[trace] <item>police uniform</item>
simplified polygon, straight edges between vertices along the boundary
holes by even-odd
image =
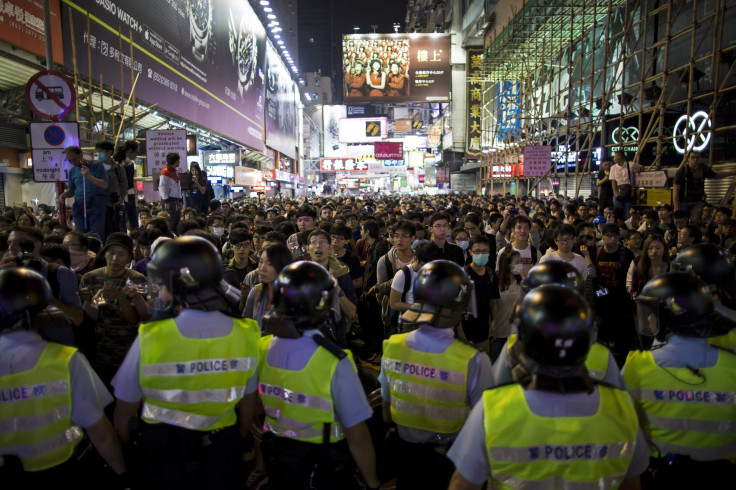
[[[301,338],[263,337],[258,371],[259,383],[259,394],[266,413],[262,446],[271,488],[304,488],[316,463],[320,469],[320,462],[332,465],[318,473],[325,488],[345,488],[346,478],[350,479],[354,473],[343,431],[371,418],[372,412],[359,379],[352,356],[329,343],[318,329],[304,330]]]
[[[635,404],[645,413],[645,431],[655,456],[682,455],[697,461],[725,460],[736,463],[736,407],[734,400],[736,389],[736,355],[708,344],[709,339],[672,335],[663,347],[650,351],[636,351],[629,354],[624,370],[624,378]]]
[[[626,425],[621,423],[622,414],[612,410],[626,407],[624,392],[604,386],[597,386],[592,394],[582,393],[563,394],[537,390],[522,390],[519,385],[512,384],[494,388],[485,392],[482,402],[476,404],[448,454],[460,474],[471,483],[482,484],[490,478],[501,488],[529,487],[534,488],[577,488],[574,483],[589,483],[591,488],[614,488],[625,478],[634,477],[646,471],[649,460],[649,452],[642,431],[636,428],[636,420],[633,407],[629,406]],[[498,407],[499,402],[507,402],[512,399],[517,411],[508,404],[507,409],[488,412],[488,407]],[[609,426],[619,427],[626,437],[622,438],[619,433],[608,434]],[[496,440],[507,446],[491,443]]]
[[[234,485],[240,458],[240,437],[234,408],[244,396],[255,392],[257,388],[256,369],[257,365],[259,330],[254,320],[233,318],[217,311],[185,310],[175,318],[141,325],[138,338],[134,342],[113,381],[116,398],[129,403],[142,402],[139,459],[145,479],[142,483],[151,487],[184,488],[229,488]]]
[[[392,419],[396,424],[400,440],[398,452],[402,457],[397,469],[398,475],[397,488],[403,488],[415,486],[427,488],[446,487],[452,472],[452,466],[444,455],[463,424],[471,407],[479,400],[483,392],[493,385],[490,361],[486,354],[478,351],[470,345],[454,339],[454,330],[423,325],[418,330],[393,336],[384,342],[383,362],[379,379],[384,404],[390,404]]]
[[[594,342],[585,360],[585,364],[591,377],[602,382],[616,387],[623,390],[625,386],[624,380],[612,355],[609,349],[597,342]],[[516,334],[512,334],[508,339],[506,345],[493,365],[493,378],[496,386],[514,382],[509,362],[509,356],[508,351],[516,340]]]
[[[74,469],[76,447],[83,437],[82,429],[92,426],[104,416],[104,408],[114,400],[82,354],[73,348],[43,341],[37,333],[29,331],[14,331],[0,335],[0,454],[19,457],[26,473],[23,477],[23,484],[42,484],[58,482],[58,478],[72,477]]]

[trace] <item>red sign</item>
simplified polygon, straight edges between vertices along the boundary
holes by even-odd
[[[377,142],[374,144],[375,148],[375,160],[402,160],[404,156],[403,147],[403,142],[394,143],[396,142]]]
[[[36,55],[45,58],[45,36],[43,6],[43,2],[36,0],[14,0],[4,2],[0,1],[0,39]],[[62,39],[59,0],[51,0],[50,5],[51,27],[51,43],[53,47],[53,58],[55,63],[63,64]]]
[[[326,173],[340,172],[357,173],[364,173],[368,171],[368,163],[352,158],[320,158],[320,171]]]
[[[266,180],[279,181],[289,182],[293,179],[291,178],[292,174],[281,170],[265,170],[264,173],[264,177]]]
[[[47,70],[36,73],[27,83],[25,90],[25,97],[30,109],[40,117],[57,121],[63,118],[71,112],[76,103],[76,92],[70,80],[61,73],[53,70]]]
[[[251,186],[250,189],[252,192],[267,191],[271,189],[271,187],[269,186]]]

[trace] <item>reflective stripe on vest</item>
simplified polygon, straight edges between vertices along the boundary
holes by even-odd
[[[179,331],[173,318],[140,326],[139,333],[141,354],[140,369],[140,381],[144,398],[142,418],[151,423],[159,422],[194,430],[209,431],[232,425],[237,421],[234,408],[244,395],[248,380],[255,374],[258,362],[259,329],[254,320],[232,318],[232,331],[227,336],[211,338],[186,338]]]
[[[736,460],[736,375],[736,355],[723,351],[718,352],[718,360],[714,367],[700,368],[696,374],[687,368],[661,367],[656,364],[651,351],[637,351],[629,353],[624,374],[624,380],[632,397],[645,414],[644,430],[652,444],[652,451],[661,457],[669,453],[685,455],[701,461],[720,459]]]
[[[323,443],[325,424],[331,424],[329,438],[329,442],[338,442],[344,438],[343,427],[336,420],[331,392],[331,382],[339,361],[333,354],[321,347],[317,347],[305,367],[300,370],[292,370],[276,367],[268,363],[268,352],[272,345],[273,337],[265,337],[261,343],[259,371],[259,394],[264,406],[266,417],[263,428],[279,436],[317,444]]]
[[[55,467],[69,459],[73,455],[75,443],[83,436],[82,430],[71,424],[71,401],[69,363],[76,349],[49,342],[45,347],[35,366],[30,370],[0,377],[0,453],[19,457],[25,471],[39,471]]]
[[[467,402],[467,375],[469,363],[479,352],[472,347],[459,341],[454,341],[441,353],[427,353],[410,348],[406,343],[408,333],[395,335],[384,341],[383,350],[383,368],[389,384],[390,394],[390,405],[392,420],[402,426],[439,433],[450,434],[458,432],[466,420],[470,408]]]
[[[483,397],[487,453],[494,482],[500,488],[547,489],[602,489],[617,487],[625,478],[635,450],[638,424],[632,400],[625,392],[605,386],[598,386],[599,408],[592,416],[545,417],[534,414],[527,403],[524,390],[518,385],[507,385],[485,391]]]
[[[590,377],[596,380],[603,380],[607,373],[609,366],[610,352],[605,346],[595,341],[591,346],[585,361],[585,365],[588,370]],[[507,351],[517,341],[517,335],[514,333],[509,336],[507,340]]]

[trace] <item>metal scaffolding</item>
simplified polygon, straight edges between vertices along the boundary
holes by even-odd
[[[736,159],[736,117],[736,75],[734,71],[736,44],[724,46],[724,27],[736,22],[736,0],[555,0],[528,0],[485,49],[480,79],[468,80],[483,83],[482,165],[481,180],[487,188],[502,179],[504,188],[513,177],[495,178],[492,169],[519,161],[525,145],[552,145],[554,162],[548,176],[559,179],[560,192],[577,197],[582,189],[589,189],[594,167],[601,158],[610,160],[614,151],[626,151],[628,159],[655,168],[680,165],[690,151],[701,150],[710,163]],[[538,182],[528,182],[531,191]]]

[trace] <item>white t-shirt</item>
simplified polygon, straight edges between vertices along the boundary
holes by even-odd
[[[616,164],[616,165],[611,166],[609,180],[616,181],[617,185],[630,184],[629,177],[626,165],[627,164],[621,165]],[[636,170],[642,167],[640,164],[629,162],[629,168],[634,184],[636,181],[636,177],[634,173]]]
[[[520,253],[521,263],[523,268],[522,277],[526,277],[529,271],[533,267],[534,263],[532,259],[532,254],[531,245],[527,245],[527,247],[523,249],[518,249],[512,245],[512,249]],[[501,256],[505,253],[506,248],[504,247],[498,251],[496,267],[496,273],[499,269],[500,260]],[[539,257],[539,251],[537,248],[537,260]]]
[[[565,261],[569,263],[575,267],[581,274],[584,281],[587,277],[587,265],[585,259],[581,255],[577,254],[573,254],[574,256],[571,261],[567,261],[560,256],[557,251],[550,251],[542,257],[539,261],[539,263],[556,260]]]
[[[403,270],[399,269],[394,276],[393,281],[392,279],[391,289],[399,292],[403,294],[405,283],[405,275]],[[414,303],[413,290],[413,283],[418,274],[418,271],[415,271],[412,267],[408,267],[411,277],[411,285],[409,289],[406,294],[406,297],[404,302],[410,305]]]

